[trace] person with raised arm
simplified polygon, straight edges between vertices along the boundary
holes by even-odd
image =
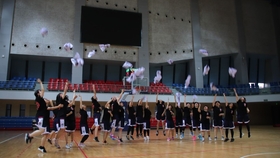
[[[151,129],[150,125],[151,124],[150,122],[151,116],[151,112],[149,108],[148,102],[148,98],[146,96],[145,99],[146,97],[146,102],[144,110],[144,121],[143,125],[144,135],[144,139],[145,141],[149,141],[150,137],[150,127]]]
[[[134,130],[136,123],[136,115],[135,106],[134,108],[133,103],[134,95],[132,95],[131,100],[129,104],[129,106],[127,110],[128,116],[128,128],[126,137],[128,141],[129,140],[131,139],[134,140],[133,135],[134,134]]]
[[[102,122],[103,124],[103,128],[102,128],[104,133],[103,134],[103,143],[106,144],[107,142],[107,140],[106,140],[109,134],[111,129],[111,125],[110,120],[112,116],[113,118],[113,114],[112,111],[110,107],[110,103],[112,102],[112,99],[108,101],[105,105],[103,112]]]
[[[66,124],[67,122],[66,127],[67,125],[65,132],[66,132],[65,135],[66,145],[66,149],[68,149],[72,148],[73,144],[73,139],[76,126],[75,109],[75,100],[77,97],[76,93],[75,95],[75,89],[73,92],[73,97],[72,101],[70,101],[67,108],[66,117]],[[72,137],[71,138],[71,143],[68,144],[68,136]]]
[[[68,88],[68,82],[66,82],[65,85],[63,93],[59,93],[56,98],[56,104],[58,105],[62,105],[62,108],[59,108],[57,112],[57,116],[54,121],[55,125],[56,136],[55,137],[55,146],[59,149],[60,149],[60,145],[58,143],[59,138],[64,134],[66,126],[67,123],[65,122],[67,109],[69,102],[68,103],[69,99],[67,95],[66,95]]]
[[[184,112],[183,118],[185,126],[188,126],[190,130],[190,133],[193,137],[192,123],[190,122],[192,122],[191,118],[192,114],[191,104],[188,102],[186,102],[186,95],[184,95],[184,103],[183,114]],[[184,134],[184,131],[183,132]]]
[[[161,122],[163,130],[163,134],[164,136],[166,135],[165,132],[165,114],[163,117],[162,114],[165,108],[165,102],[162,100],[158,100],[158,94],[157,92],[156,99],[156,117],[157,123],[156,136],[158,136],[159,132],[159,126],[160,122]]]
[[[118,130],[118,139],[119,143],[122,142],[123,142],[122,137],[122,132],[124,128],[125,117],[124,113],[125,115],[125,112],[124,107],[125,109],[123,102],[122,103],[120,99],[119,101],[119,112],[118,117],[119,115],[118,121],[117,119],[116,123]]]
[[[232,103],[228,103],[227,99],[224,93],[223,94],[225,101],[225,107],[226,105],[225,111],[225,115],[224,124],[225,134],[226,138],[225,138],[224,142],[227,142],[229,140],[228,135],[229,130],[230,128],[231,136],[231,140],[229,141],[233,142],[234,140],[234,131],[233,129],[235,128],[233,118],[234,113],[235,109],[234,104]]]
[[[223,127],[223,120],[224,112],[222,108],[220,106],[220,101],[216,101],[217,94],[215,94],[212,104],[213,112],[213,120],[214,134],[215,138],[214,139],[216,142],[217,138],[217,130],[220,129],[221,136],[221,140],[224,141]]]
[[[44,135],[43,136],[41,139],[41,143],[38,149],[40,151],[44,153],[46,153],[47,152],[44,146],[45,146],[45,143],[50,132],[50,123],[49,118],[50,114],[49,110],[54,110],[63,106],[61,105],[53,107],[53,101],[44,98],[44,87],[42,81],[39,79],[37,79],[37,81],[40,85],[41,89],[39,89],[34,92],[36,105],[37,107],[36,118],[38,130],[33,131],[35,132],[25,134],[25,142],[27,143],[31,143],[31,140],[35,137],[40,135]]]
[[[199,103],[195,101],[197,100],[193,99],[192,107],[192,111],[193,115],[192,122],[193,132],[194,130],[193,134],[193,138],[191,139],[196,140],[197,138],[195,132],[198,136],[198,138],[202,136],[199,134],[200,126],[200,113],[198,111],[199,107]],[[196,132],[196,128],[197,130],[197,132]]]
[[[200,113],[201,127],[200,127],[201,129],[200,130],[202,134],[202,140],[201,138],[202,143],[204,141],[205,133],[206,131],[208,135],[208,140],[211,141],[210,132],[210,123],[211,115],[208,109],[208,106],[206,105],[204,106],[202,112],[201,109],[201,104],[199,104],[198,112]]]
[[[90,130],[93,135],[93,130],[94,132],[94,140],[97,142],[99,142],[98,137],[98,133],[100,121],[101,116],[102,108],[98,101],[98,99],[96,93],[95,85],[93,84],[92,86],[94,94],[93,95],[91,98],[92,102],[93,112],[94,123],[90,129]]]
[[[138,100],[136,108],[136,122],[137,126],[136,127],[136,134],[137,138],[139,138],[139,134],[142,138],[143,134],[142,136],[143,128],[144,119],[143,115],[144,117],[144,113],[143,100],[145,98],[142,98]],[[140,131],[140,134],[139,133]]]
[[[173,116],[175,115],[172,109],[172,105],[169,104],[169,97],[168,100],[166,108],[162,114],[162,116],[166,115],[166,121],[167,137],[167,141],[174,140],[174,130],[175,124],[174,126]],[[171,136],[170,134],[171,132]]]
[[[85,146],[84,142],[88,139],[89,135],[88,120],[87,122],[88,118],[88,115],[86,110],[86,106],[84,105],[83,105],[82,101],[82,97],[83,96],[79,95],[80,99],[80,112],[79,110],[80,116],[80,132],[83,137],[82,138],[78,146],[81,147],[85,147]]]
[[[116,138],[117,137],[113,134],[115,134],[115,130],[117,126],[117,122],[119,119],[119,104],[121,100],[122,96],[124,92],[123,88],[118,98],[117,97],[113,97],[111,102],[110,103],[110,107],[112,110],[113,115],[112,120],[111,126],[112,130],[111,128],[111,133],[110,135],[111,139],[115,140]]]
[[[242,127],[243,123],[246,125],[248,133],[248,138],[252,137],[251,136],[249,123],[250,121],[248,114],[250,111],[248,107],[248,104],[246,102],[246,98],[244,97],[240,97],[240,99],[237,93],[235,88],[233,89],[236,97],[237,105],[237,122],[239,126],[240,137],[241,139],[243,135],[242,131]]]
[[[178,138],[183,139],[183,128],[184,130],[183,123],[183,111],[176,99],[176,95],[174,95],[175,109],[176,112],[175,117],[176,124],[175,125],[175,129],[176,133],[175,138],[177,138],[179,134],[178,133],[180,128],[180,137]]]

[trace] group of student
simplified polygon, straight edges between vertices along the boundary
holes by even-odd
[[[94,94],[91,99],[92,100],[94,124],[89,129],[88,124],[88,116],[85,105],[82,104],[82,96],[76,96],[75,90],[71,101],[66,94],[68,90],[68,84],[66,81],[63,93],[59,93],[56,98],[56,105],[50,100],[44,98],[44,88],[40,79],[37,80],[42,88],[34,92],[37,109],[36,117],[38,130],[25,134],[25,143],[30,143],[33,138],[42,134],[41,143],[38,149],[42,152],[46,152],[45,143],[47,140],[52,145],[52,137],[54,137],[54,145],[60,149],[58,141],[61,136],[65,136],[66,146],[67,150],[73,146],[73,134],[75,131],[75,100],[79,97],[80,106],[80,131],[82,138],[78,146],[83,147],[85,146],[84,142],[88,139],[90,131],[94,136],[94,140],[99,143],[98,134],[100,125],[103,132],[103,143],[106,144],[108,135],[112,139],[122,143],[122,131],[126,124],[128,128],[126,136],[127,140],[134,140],[134,129],[136,125],[136,138],[143,137],[146,142],[150,139],[150,130],[151,126],[150,121],[152,113],[149,108],[147,96],[137,100],[136,109],[133,105],[134,97],[133,95],[126,110],[121,99],[124,92],[123,89],[118,97],[113,97],[102,107],[99,103],[96,94],[95,85],[92,85]],[[158,93],[156,96],[156,118],[157,122],[156,137],[159,133],[159,125],[162,121],[163,134],[165,137],[167,132],[167,141],[174,140],[174,128],[176,133],[175,138],[183,139],[186,126],[188,126],[193,140],[199,139],[203,142],[207,131],[208,139],[211,140],[210,133],[210,127],[211,115],[206,104],[201,111],[201,104],[193,100],[193,103],[186,102],[186,95],[184,95],[184,103],[182,108],[179,101],[174,95],[175,102],[174,106],[169,103],[169,97],[166,106],[164,101],[158,99]],[[234,127],[233,116],[237,113],[237,121],[239,125],[240,139],[243,135],[242,130],[242,124],[245,123],[248,131],[248,137],[250,137],[249,117],[248,116],[249,110],[246,101],[244,97],[239,98],[234,88],[237,102],[237,109],[233,103],[228,103],[225,94],[225,111],[221,107],[219,101],[216,101],[216,94],[214,97],[213,104],[213,123],[215,139],[217,141],[217,130],[220,129],[223,142],[229,141],[228,134],[230,129],[231,135],[231,142],[234,142]],[[50,125],[50,111],[52,110],[54,114],[54,128],[51,132]],[[72,137],[70,143],[68,141],[68,136]],[[125,121],[126,112],[129,120]],[[119,134],[115,135],[116,127]],[[223,133],[223,129],[225,129],[225,139]],[[173,119],[175,116],[175,123]]]

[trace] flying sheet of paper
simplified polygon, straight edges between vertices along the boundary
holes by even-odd
[[[191,80],[191,75],[188,75],[186,80],[185,81],[185,88],[188,88],[189,85]]]
[[[208,56],[208,51],[205,49],[199,49],[199,53],[204,54],[202,55]]]
[[[134,66],[129,62],[125,61],[125,62],[122,67],[126,69],[131,68]]]
[[[65,43],[63,47],[66,51],[70,51],[73,47],[74,46],[70,43]]]
[[[43,37],[47,35],[48,35],[48,29],[46,28],[41,28],[40,33],[42,36]]]
[[[204,68],[203,75],[208,75],[210,68],[208,65],[205,65]]]
[[[94,54],[95,56],[96,51],[95,53],[95,50],[93,50],[88,53],[88,58],[91,58]]]

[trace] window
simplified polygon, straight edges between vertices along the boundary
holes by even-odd
[[[6,112],[5,116],[7,117],[11,117],[11,114],[12,104],[6,104]]]
[[[25,104],[20,104],[19,117],[25,117]]]

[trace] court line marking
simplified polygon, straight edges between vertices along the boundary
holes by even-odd
[[[266,155],[280,154],[280,152],[268,152],[264,153],[259,153],[247,155],[240,157],[241,158],[245,158],[253,156]]]
[[[11,137],[5,140],[0,142],[0,144],[2,144],[17,137],[23,134],[22,132],[21,134]]]
[[[76,140],[74,140],[75,143],[85,157],[85,158],[89,158],[88,157],[84,151],[78,144]]]

